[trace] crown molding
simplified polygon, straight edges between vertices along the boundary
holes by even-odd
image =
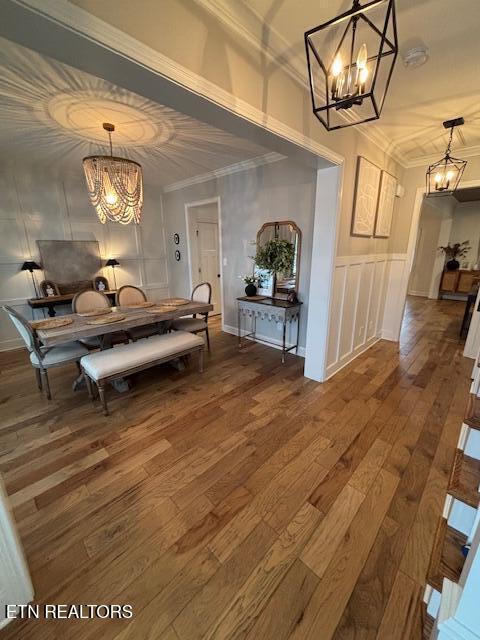
[[[418,157],[412,160],[406,162],[406,167],[410,168],[422,166],[427,166],[440,159],[440,153],[436,153],[434,154],[430,154]],[[476,145],[468,147],[456,147],[453,155],[460,157],[471,158],[471,157],[480,156],[480,145]]]
[[[247,42],[266,58],[270,63],[276,67],[281,63],[282,70],[288,73],[293,80],[304,89],[308,81],[305,64],[301,64],[298,59],[287,58],[285,54],[293,47],[273,26],[268,25],[268,31],[267,42],[262,41],[265,36],[265,24],[262,18],[254,8],[243,2],[237,2],[229,5],[222,0],[193,0],[196,4],[200,6],[223,24],[228,29]]]
[[[273,152],[255,158],[243,161],[215,170],[167,185],[163,187],[163,192],[167,193],[219,178],[229,175],[249,170],[286,159],[286,156]]]

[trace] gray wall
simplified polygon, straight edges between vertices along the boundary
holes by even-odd
[[[304,347],[307,315],[316,181],[316,171],[301,165],[288,158],[271,164],[265,165],[164,194],[163,205],[167,235],[167,248],[170,291],[173,296],[189,296],[189,275],[185,218],[185,204],[218,196],[221,200],[221,232],[224,263],[222,268],[225,317],[222,322],[229,327],[237,327],[235,298],[244,294],[244,285],[238,276],[252,272],[253,262],[249,256],[254,256],[256,233],[264,222],[279,220],[294,220],[302,231],[302,251],[300,269],[299,297],[303,304],[300,328],[300,345]],[[271,323],[257,324],[257,331],[274,339],[281,339],[281,330]],[[181,262],[175,262],[173,233],[180,234]]]

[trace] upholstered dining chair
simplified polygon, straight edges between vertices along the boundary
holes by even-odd
[[[133,285],[124,285],[119,288],[116,294],[116,305],[119,306],[131,305],[140,303],[148,301],[146,295],[142,289]]]
[[[143,290],[133,285],[124,285],[118,289],[115,299],[117,307],[139,304],[147,301],[147,297]],[[127,332],[128,337],[133,341],[143,338],[146,338],[159,333],[159,327],[157,323],[130,328]]]
[[[109,298],[102,292],[94,290],[84,290],[77,293],[72,300],[72,313],[83,313],[99,309],[110,308],[111,304]],[[121,331],[106,335],[101,339],[97,337],[85,338],[81,339],[82,344],[90,348],[99,348],[111,345],[115,343],[128,343],[128,338],[125,332]]]
[[[175,330],[181,330],[195,333],[206,332],[207,347],[210,351],[210,346],[208,324],[208,312],[197,315],[202,315],[204,319],[198,318],[196,313],[191,317],[180,318],[172,323],[172,328]],[[193,289],[191,296],[192,301],[210,304],[211,300],[211,285],[207,282],[202,282]]]
[[[75,361],[80,372],[79,360],[85,355],[89,353],[88,348],[76,341],[68,342],[52,347],[44,347],[40,345],[35,332],[27,320],[12,308],[4,305],[3,309],[8,315],[25,343],[30,355],[30,361],[35,370],[37,380],[37,384],[40,391],[45,390],[47,399],[51,400],[51,393],[47,370],[51,368],[61,366]]]
[[[84,290],[77,293],[72,300],[72,311],[75,313],[82,313],[99,309],[107,308],[111,306],[109,298],[102,292],[95,290]]]

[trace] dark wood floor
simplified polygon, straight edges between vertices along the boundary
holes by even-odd
[[[85,392],[71,392],[74,367],[54,371],[50,379],[54,398],[51,404],[40,397],[24,352],[1,353],[1,393],[0,464],[12,502],[34,582],[37,602],[132,604],[135,611],[133,621],[15,621],[3,635],[7,638],[70,639],[255,640],[404,639],[420,637],[419,606],[426,570],[468,392],[471,361],[463,358],[458,332],[464,305],[449,301],[409,300],[401,344],[381,341],[323,385],[302,377],[303,360],[292,355],[282,367],[278,351],[255,344],[238,353],[235,337],[215,331],[205,374],[198,376],[195,366],[181,374],[166,365],[135,376],[133,390],[121,397],[111,390],[111,416],[106,418],[88,402]]]

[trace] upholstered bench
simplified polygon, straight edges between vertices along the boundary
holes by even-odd
[[[91,353],[81,358],[80,364],[86,380],[90,397],[93,398],[92,387],[92,381],[97,385],[105,416],[108,412],[104,386],[108,382],[173,359],[188,355],[194,352],[199,351],[199,370],[203,371],[204,340],[195,334],[183,331],[177,331],[138,340],[135,342],[102,351]]]

